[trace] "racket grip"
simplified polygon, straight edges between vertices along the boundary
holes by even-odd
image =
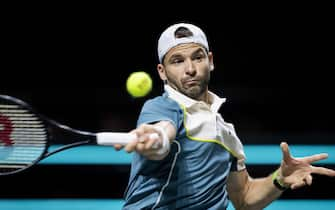
[[[118,132],[120,133],[114,132],[101,132],[96,134],[97,138],[97,144],[100,145],[111,146],[115,144],[119,144],[124,145],[128,144],[129,142],[134,140],[137,139],[137,135],[133,133],[126,133]],[[153,133],[149,135],[150,140],[151,139],[158,139],[159,137],[160,136],[156,133]],[[157,140],[152,146],[153,149],[159,148],[160,144],[159,140],[158,142]]]
[[[134,140],[137,138],[136,134],[117,132],[101,132],[96,134],[97,138],[97,144],[100,145],[113,146],[111,145],[118,144],[125,145]]]

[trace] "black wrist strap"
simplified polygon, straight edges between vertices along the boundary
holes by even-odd
[[[279,190],[284,191],[288,189],[288,188],[281,185],[279,183],[277,179],[273,179],[273,183]]]

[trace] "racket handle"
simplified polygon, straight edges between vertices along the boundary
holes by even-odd
[[[125,145],[134,140],[137,138],[136,134],[112,132],[101,132],[96,134],[97,138],[97,144],[100,145],[113,146],[111,145],[118,144]]]
[[[132,133],[112,132],[101,132],[96,134],[97,138],[97,144],[100,145],[111,146],[115,144],[119,144],[124,145],[128,144],[129,142],[134,140],[137,139],[137,135],[133,133],[131,134]],[[151,139],[158,139],[159,137],[160,136],[156,133],[153,133],[149,135],[150,140]],[[152,148],[157,148],[160,146],[160,142],[158,141],[156,141],[152,146]]]

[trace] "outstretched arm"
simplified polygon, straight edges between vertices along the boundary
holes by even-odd
[[[278,189],[273,183],[273,179],[276,179],[282,187],[287,188],[295,189],[303,186],[312,184],[312,174],[317,174],[331,176],[335,176],[335,171],[333,170],[321,167],[317,167],[310,165],[314,162],[327,158],[328,154],[318,154],[301,158],[295,158],[290,155],[289,149],[286,142],[281,143],[281,148],[283,155],[283,159],[279,168],[275,173],[275,177],[273,174],[263,178],[254,179],[249,176],[247,170],[236,172],[231,172],[228,178],[228,194],[236,209],[262,209],[281,195],[283,191]]]

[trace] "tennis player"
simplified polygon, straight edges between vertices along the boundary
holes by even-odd
[[[245,155],[242,144],[236,133],[233,125],[225,121],[218,111],[225,100],[207,89],[210,81],[210,73],[214,70],[213,55],[209,48],[206,36],[200,28],[192,24],[180,23],[168,27],[161,35],[158,42],[158,49],[159,63],[157,67],[158,72],[165,85],[165,91],[163,95],[147,101],[143,107],[138,120],[138,127],[132,132],[137,134],[138,139],[126,145],[124,149],[128,152],[135,152],[131,168],[130,180],[125,195],[124,210],[133,209],[226,209],[230,199],[236,209],[262,209],[282,194],[285,189],[293,189],[312,184],[312,174],[335,176],[335,171],[327,168],[311,166],[313,162],[328,158],[326,154],[318,154],[297,159],[291,156],[286,142],[280,144],[283,155],[283,159],[278,169],[267,177],[255,179],[249,176],[245,164]],[[159,137],[155,139],[148,136],[152,133],[158,133]],[[116,145],[116,149],[121,149],[121,145]]]

